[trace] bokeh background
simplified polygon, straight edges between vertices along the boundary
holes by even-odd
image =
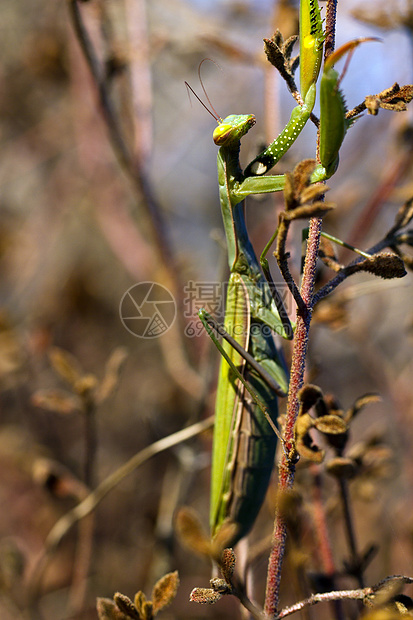
[[[198,66],[205,57],[215,61],[202,64],[202,80],[219,115],[254,112],[258,125],[243,139],[241,156],[244,164],[286,124],[294,102],[272,67],[266,65],[261,41],[279,27],[286,36],[296,31],[296,6],[272,1],[108,0],[78,4],[102,74],[106,72],[111,107],[130,157],[126,166],[120,163],[108,134],[96,87],[75,34],[69,3],[34,0],[2,0],[0,34],[0,573],[0,618],[96,619],[95,599],[119,591],[132,597],[139,588],[149,595],[154,582],[166,572],[179,569],[181,584],[175,604],[163,614],[165,618],[240,618],[235,601],[222,601],[212,608],[188,603],[191,588],[208,585],[210,566],[180,545],[174,532],[174,515],[179,505],[195,506],[207,528],[208,514],[210,434],[155,456],[130,475],[100,503],[92,518],[73,528],[39,571],[38,561],[51,526],[97,484],[146,445],[212,414],[218,356],[202,333],[190,338],[184,332],[195,320],[185,301],[187,283],[222,283],[226,276],[216,178],[216,149],[211,137],[215,122],[185,89],[185,79],[199,92]],[[375,542],[380,549],[366,572],[371,584],[391,573],[411,573],[413,545],[411,347],[412,273],[400,280],[383,282],[366,275],[349,280],[315,319],[309,352],[308,379],[338,398],[345,409],[365,392],[379,392],[383,399],[356,419],[351,441],[380,446],[371,453],[371,470],[353,487],[355,523],[360,550]],[[339,170],[329,184],[337,210],[325,219],[325,229],[365,249],[381,238],[392,225],[398,207],[412,196],[412,111],[396,114],[381,110],[377,118],[365,115],[347,135]],[[412,83],[412,1],[347,0],[339,6],[337,44],[359,36],[379,36],[383,43],[367,43],[358,48],[342,84],[349,107],[395,83]],[[158,338],[138,338],[125,329],[118,310],[123,296],[134,284],[149,281],[165,285],[176,300],[178,316],[170,330]],[[282,198],[248,201],[247,222],[258,252],[274,230]],[[325,477],[322,490],[338,572],[347,553],[334,484]],[[309,126],[276,169],[281,173],[315,153],[315,128]],[[322,573],[314,531],[309,525],[305,536],[305,570]],[[265,580],[266,552],[256,554],[256,597],[262,601]],[[301,230],[297,225],[290,240],[291,262],[299,278]],[[274,490],[263,510],[258,542],[270,533]],[[295,579],[286,578],[282,602],[287,605],[301,596]],[[310,468],[301,463],[297,488],[311,487]],[[312,519],[311,493],[304,494],[305,512]],[[329,275],[320,270],[320,282]],[[320,608],[320,617],[331,617]]]

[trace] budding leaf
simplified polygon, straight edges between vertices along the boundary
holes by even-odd
[[[155,615],[158,611],[169,605],[175,597],[179,586],[179,581],[178,572],[174,571],[165,575],[161,578],[158,581],[155,585],[152,592],[153,611]]]
[[[137,609],[134,604],[127,596],[119,592],[114,594],[114,600],[117,606],[122,612],[126,617],[135,620],[142,620],[140,615]]]
[[[218,602],[222,598],[222,594],[218,592],[211,588],[194,588],[190,595],[190,601],[203,604],[212,604]]]

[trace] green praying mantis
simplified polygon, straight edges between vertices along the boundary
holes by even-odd
[[[294,108],[289,121],[280,135],[242,171],[239,162],[240,140],[255,123],[254,115],[231,115],[223,119],[213,113],[218,123],[213,135],[214,142],[220,147],[217,160],[220,202],[227,243],[230,272],[227,294],[224,328],[219,328],[211,316],[202,308],[198,315],[222,355],[217,389],[212,464],[210,523],[212,535],[216,534],[224,522],[235,525],[229,544],[233,545],[249,532],[264,501],[274,463],[277,438],[278,396],[285,396],[288,389],[288,374],[281,355],[274,344],[272,331],[286,338],[292,338],[292,330],[273,287],[265,278],[249,238],[245,222],[243,200],[249,195],[275,192],[284,189],[285,175],[261,176],[276,164],[294,142],[309,119],[316,100],[316,87],[321,66],[324,38],[318,0],[300,0],[300,82],[302,102]],[[357,39],[337,50],[325,62],[320,83],[319,161],[310,179],[313,183],[329,178],[337,169],[339,150],[350,123],[345,119],[346,107],[339,88],[339,75],[333,66],[341,57],[366,39]],[[217,342],[216,331],[223,336],[222,346]]]

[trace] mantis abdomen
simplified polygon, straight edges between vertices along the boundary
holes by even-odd
[[[227,466],[230,483],[228,490],[223,497],[223,504],[224,513],[220,516],[228,519],[237,525],[237,539],[244,537],[250,530],[264,501],[274,464],[277,437],[261,410],[241,385],[243,393],[239,403],[239,410],[237,414],[237,423],[232,432],[233,452]],[[277,399],[274,395],[268,400],[268,390],[261,380],[252,373],[247,372],[245,377],[252,387],[265,401],[273,422],[276,423],[278,412]],[[266,395],[259,392],[265,388]]]
[[[228,521],[236,525],[236,532],[230,544],[234,544],[249,532],[264,501],[274,463],[277,438],[263,412],[236,376],[226,360],[222,357],[217,392],[212,471],[211,508],[211,530],[214,535],[222,523]],[[233,272],[230,279],[227,298],[225,328],[233,338],[271,373],[274,365],[280,367],[280,360],[270,332],[265,324],[251,318],[248,288],[242,275]],[[276,425],[278,413],[277,396],[258,374],[247,366],[244,358],[227,343],[223,343],[223,348],[260,400],[265,403],[267,412]],[[282,364],[276,375],[281,374],[287,384]]]

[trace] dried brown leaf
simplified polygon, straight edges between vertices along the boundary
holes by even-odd
[[[320,432],[324,434],[333,435],[337,435],[345,433],[348,431],[348,427],[345,421],[341,417],[337,415],[333,415],[329,414],[318,418],[314,420],[314,427]]]
[[[407,109],[405,105],[412,101],[413,97],[413,85],[409,84],[399,87],[397,83],[395,83],[392,88],[387,90],[390,91],[382,97],[383,107],[385,107],[390,106],[390,109],[394,109],[398,111]]]
[[[223,551],[231,546],[237,537],[239,530],[239,525],[233,522],[228,519],[222,523],[218,530],[214,536],[211,545],[211,554],[214,559],[219,563],[221,559]]]
[[[299,416],[296,422],[295,427],[295,435],[297,439],[304,437],[313,426],[314,419],[307,413],[306,413]]]
[[[139,590],[135,595],[134,600],[134,604],[141,618],[144,618],[144,611],[147,600],[146,596],[143,592]]]
[[[82,404],[78,397],[70,394],[62,390],[54,389],[43,389],[35,392],[31,397],[31,401],[34,406],[39,407],[62,414],[68,414],[73,413],[82,409]]]
[[[333,203],[325,202],[315,202],[314,204],[299,206],[295,207],[293,210],[289,210],[284,213],[284,217],[287,221],[291,221],[299,219],[308,219],[314,217],[323,217],[327,213],[335,208],[335,206]]]
[[[323,398],[323,394],[321,390],[318,386],[310,384],[306,384],[299,390],[298,394],[298,398],[300,402],[300,410],[299,415],[306,413],[315,405],[317,401]]]
[[[269,62],[279,71],[281,75],[289,78],[291,77],[287,66],[282,48],[283,41],[282,40],[282,34],[277,30],[272,39],[264,38],[264,51],[266,55]]]
[[[410,581],[406,581],[404,576],[394,576],[384,580],[374,588],[375,592],[373,601],[375,606],[387,605],[394,597],[398,595],[403,591],[404,587]]]
[[[98,388],[96,397],[98,402],[100,403],[107,399],[113,392],[116,388],[119,382],[119,374],[122,366],[127,357],[128,354],[126,349],[122,347],[118,347],[113,351],[106,364],[105,375]]]
[[[73,387],[74,387],[77,381],[79,381],[83,374],[82,369],[77,359],[70,353],[58,347],[52,347],[49,352],[49,357],[52,365],[56,372]]]
[[[379,394],[372,393],[370,394],[366,394],[356,400],[352,407],[345,413],[344,418],[346,422],[350,422],[350,420],[356,416],[363,408],[370,404],[376,403],[382,400]]]
[[[329,414],[330,412],[331,404],[328,400],[328,395],[325,396],[320,398],[314,403],[314,408],[316,415],[316,417],[321,417]]]
[[[407,104],[411,102],[413,98],[413,85],[408,84],[401,87],[396,82],[393,86],[375,95],[368,95],[365,99],[365,105],[368,112],[373,115],[377,115],[379,108],[387,109],[398,112],[407,110]]]
[[[211,556],[211,544],[209,539],[205,533],[201,521],[197,512],[189,507],[183,507],[178,511],[176,519],[176,530],[182,542],[189,548],[196,553],[203,556]]]
[[[121,612],[113,600],[106,598],[97,598],[97,611],[99,620],[128,620],[128,616]]]
[[[51,493],[57,497],[63,498],[72,497],[78,500],[84,498],[89,492],[88,488],[60,463],[52,459],[42,457],[34,460],[31,473],[34,481],[38,484],[46,488]]]
[[[298,35],[292,35],[286,39],[283,45],[283,49],[285,57],[289,59],[291,58],[294,47],[298,39]],[[295,62],[295,58],[293,58],[293,63]]]
[[[325,455],[325,451],[320,449],[314,444],[305,443],[303,440],[298,439],[296,444],[296,448],[301,457],[303,457],[312,462],[319,464],[324,460]]]
[[[312,462],[321,463],[324,458],[324,451],[320,450],[313,442],[312,438],[309,432],[314,426],[315,420],[307,413],[299,416],[296,422],[295,431],[296,451],[302,456],[312,461]]]
[[[155,616],[154,612],[153,611],[153,605],[152,601],[149,601],[149,600],[142,604],[142,606],[140,614],[141,620],[152,620]]]
[[[299,195],[309,186],[310,182],[310,178],[315,169],[317,164],[315,159],[306,159],[299,162],[295,167],[293,173],[293,181],[296,192]]]
[[[356,474],[358,469],[356,464],[353,459],[349,458],[341,457],[337,457],[330,460],[326,464],[326,471],[331,475],[337,478],[342,479],[349,479],[353,478]]]
[[[113,597],[116,604],[120,611],[124,614],[126,618],[130,618],[133,620],[143,620],[138,612],[138,611],[131,599],[125,595],[117,591]]]
[[[345,268],[347,275],[350,275],[361,271],[365,271],[381,277],[385,279],[400,278],[405,276],[406,272],[403,261],[400,257],[392,253],[384,252],[364,259],[365,260]]]
[[[408,254],[401,252],[400,251],[400,256],[403,261],[404,265],[411,271],[413,270],[413,257],[408,255]]]
[[[318,201],[330,188],[323,183],[315,183],[304,188],[301,194],[301,202],[304,203],[311,202],[317,199]]]
[[[157,581],[153,589],[152,593],[153,613],[156,615],[160,610],[169,605],[176,596],[179,585],[179,581],[178,570],[165,575]]]
[[[294,181],[292,173],[287,171],[285,174],[285,183],[283,193],[286,206],[286,211],[292,210],[296,208],[297,204],[294,186]]]
[[[98,378],[91,374],[86,374],[81,377],[75,384],[74,388],[77,394],[83,399],[89,399],[94,396],[95,391],[98,384]]]
[[[328,299],[323,299],[316,307],[313,316],[313,321],[327,325],[332,329],[341,329],[348,324],[348,316],[347,303],[343,298],[334,300]]]
[[[264,38],[264,51],[269,62],[278,70],[280,74],[286,81],[291,90],[295,90],[294,77],[293,72],[294,60],[291,60],[291,55],[295,43],[298,38],[296,35],[290,37],[284,42],[283,37],[280,31],[276,29],[276,31],[271,39]]]
[[[288,524],[294,523],[297,519],[297,515],[300,513],[300,509],[303,503],[302,495],[293,489],[288,489],[278,493],[277,498],[277,508],[284,521]]]

